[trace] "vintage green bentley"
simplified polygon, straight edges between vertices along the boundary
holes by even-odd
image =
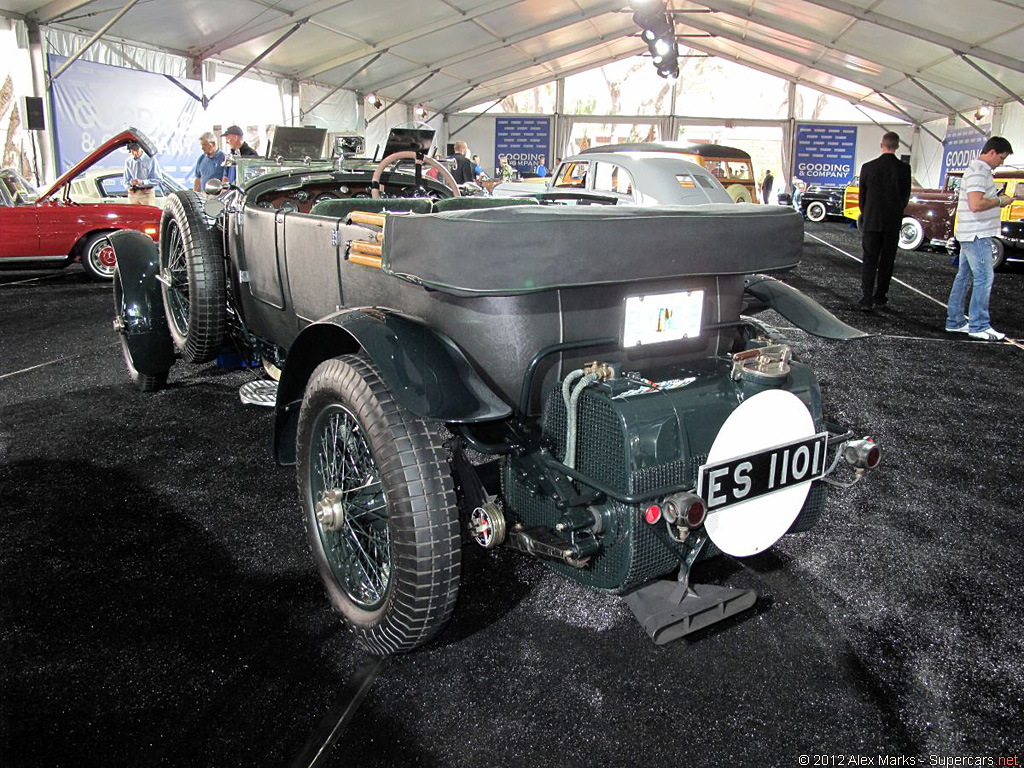
[[[762,273],[791,269],[801,256],[802,217],[790,208],[732,203],[658,208],[538,204],[537,200],[462,198],[420,174],[423,149],[412,149],[415,173],[386,172],[392,157],[379,164],[243,161],[238,184],[205,201],[191,191],[172,194],[164,211],[159,245],[137,232],[110,235],[117,257],[114,322],[132,378],[143,391],[163,386],[174,363],[207,363],[229,346],[280,371],[272,446],[279,464],[295,466],[310,546],[330,600],[364,647],[381,654],[410,651],[440,633],[456,606],[463,541],[518,550],[591,589],[622,595],[655,643],[665,643],[750,607],[757,596],[749,590],[690,583],[693,565],[715,555],[749,556],[815,524],[824,509],[829,485],[850,486],[880,461],[880,447],[824,420],[819,384],[787,340],[752,314],[771,307],[809,333],[842,341],[863,337],[800,292]],[[692,166],[694,188],[707,172]]]

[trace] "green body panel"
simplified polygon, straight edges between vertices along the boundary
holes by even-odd
[[[158,245],[148,235],[132,230],[123,230],[109,234],[109,240],[115,252],[121,287],[121,298],[116,309],[120,326],[119,332],[124,335],[135,368],[142,374],[159,375],[169,371],[175,360],[173,345],[166,321],[160,284],[157,278],[160,271]]]
[[[724,421],[744,399],[762,391],[765,387],[731,379],[731,361],[714,357],[646,376],[659,382],[694,377],[694,381],[686,386],[615,399],[624,392],[641,386],[637,381],[619,379],[589,387],[580,401],[577,470],[623,491],[639,493],[674,484],[695,486],[699,466],[703,464]],[[585,568],[550,562],[546,563],[555,570],[587,586],[604,591],[620,593],[675,570],[688,550],[688,546],[668,540],[663,523],[652,527],[643,520],[643,506],[607,502],[606,518],[614,521],[600,537],[602,547]],[[527,528],[538,526],[553,528],[564,512],[514,471],[513,462],[506,461],[502,479],[509,523],[521,522]],[[780,387],[798,396],[808,407],[818,431],[823,429],[820,389],[810,367],[794,361],[790,374]],[[543,433],[555,456],[564,457],[566,424],[564,403],[559,391],[551,391],[544,413]],[[817,520],[825,501],[825,486],[815,481],[803,511],[791,530],[804,530]],[[704,559],[718,552],[709,542],[700,556]]]
[[[866,333],[846,324],[809,296],[776,279],[763,275],[755,275],[746,277],[744,291],[784,317],[797,327],[813,335],[834,340],[849,340],[869,337]]]
[[[451,339],[414,318],[381,309],[365,308],[342,311],[308,327],[299,334],[289,351],[279,386],[276,412],[274,443],[278,463],[294,464],[294,423],[306,384],[316,366],[328,359],[362,350],[372,361],[398,402],[417,417],[450,423],[473,423],[507,418],[513,410],[486,385]]]

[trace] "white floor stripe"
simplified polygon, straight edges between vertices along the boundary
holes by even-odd
[[[28,283],[41,280],[50,279],[61,276],[64,273],[59,273],[57,274],[53,274],[17,281],[5,283],[0,283],[0,288],[10,286]]]
[[[893,277],[893,281],[926,298],[932,301],[945,309],[947,308],[947,302],[935,298],[897,278]],[[805,232],[805,236],[810,237],[819,242],[860,263],[864,263],[861,259],[814,235]]]
[[[980,342],[963,335],[963,338],[958,338],[961,334],[948,334],[948,338],[939,337],[934,339],[923,337],[907,337],[883,334],[879,334],[880,337],[899,339],[929,341],[949,341],[968,342],[976,344]],[[947,303],[939,300],[899,279],[893,276],[892,280],[914,292],[946,309]],[[838,252],[862,264],[863,260],[811,233],[805,232],[805,236],[809,237]],[[1003,343],[1024,350],[1024,343],[1015,339],[1006,338]]]
[[[15,371],[3,374],[0,374],[0,380],[4,379],[62,362],[79,358],[91,353],[88,352],[75,355],[62,357]],[[118,344],[118,341],[100,348],[103,349]],[[97,352],[101,350],[94,350]]]

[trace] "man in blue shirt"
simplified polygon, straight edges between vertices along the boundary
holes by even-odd
[[[161,171],[156,159],[145,155],[138,142],[129,142],[127,146],[131,156],[126,160],[123,178],[128,197],[128,203],[156,206],[155,187],[160,184]]]
[[[200,143],[203,153],[197,160],[193,170],[194,183],[192,188],[196,191],[204,190],[207,182],[211,179],[221,180],[223,173],[223,165],[226,155],[218,148],[217,137],[211,132],[204,132],[200,138]]]
[[[543,178],[547,176],[547,169],[545,163],[546,159],[544,155],[540,155],[538,164],[536,167],[536,173],[538,177]]]

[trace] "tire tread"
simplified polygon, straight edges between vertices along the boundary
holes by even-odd
[[[391,582],[379,620],[365,627],[351,621],[339,589],[332,590],[323,566],[320,570],[333,605],[343,615],[362,647],[383,655],[408,652],[433,639],[451,618],[457,598],[461,567],[461,542],[454,484],[440,433],[434,424],[413,415],[399,405],[370,361],[359,355],[349,355],[326,361],[313,372],[300,413],[298,479],[310,541],[316,557],[319,538],[308,491],[308,444],[303,444],[320,410],[314,406],[322,397],[344,392],[344,403],[364,427],[388,493],[392,560]]]

